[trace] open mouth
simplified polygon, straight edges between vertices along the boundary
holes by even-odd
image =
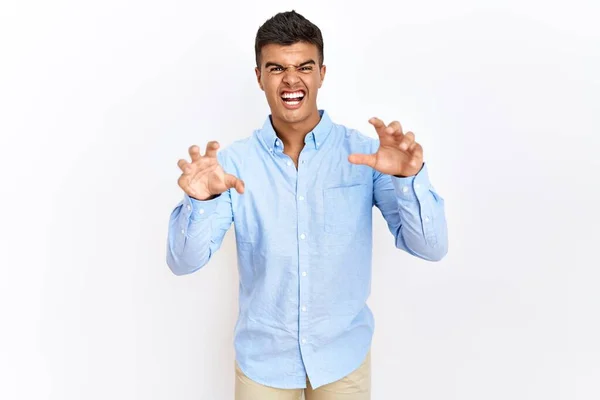
[[[284,104],[287,108],[298,108],[300,105],[305,96],[305,92],[301,90],[297,91],[291,92],[284,92],[281,96],[281,98]]]

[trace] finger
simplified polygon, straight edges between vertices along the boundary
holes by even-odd
[[[397,121],[392,121],[394,122],[390,123],[386,129],[386,132],[392,134],[398,133],[402,134],[403,133],[401,124]]]
[[[239,194],[243,194],[245,191],[245,184],[243,180],[239,179],[238,178],[235,189]]]
[[[414,142],[415,144],[415,137],[413,133],[409,131],[404,136],[401,140],[399,144],[399,146],[400,150],[407,151]]]
[[[419,159],[423,159],[423,149],[421,145],[419,143],[415,142],[409,147],[409,151],[413,157],[417,157]]]
[[[192,145],[188,150],[192,162],[196,162],[200,157],[200,150],[198,146],[196,145]]]
[[[413,156],[409,161],[409,165],[410,167],[416,169],[414,170],[420,171],[421,168],[423,164],[422,158],[417,157]]]
[[[219,147],[219,143],[216,141],[211,141],[207,144],[205,156],[207,157],[211,157],[215,158],[217,154],[217,151]]]
[[[190,163],[183,159],[180,159],[177,164],[178,166],[184,174],[188,174],[191,172]]]
[[[225,174],[225,184],[228,189],[231,188],[235,188],[238,193],[242,194],[244,191],[245,187],[244,182],[233,175],[229,174]]]
[[[352,154],[348,156],[348,161],[351,163],[359,165],[365,165],[369,166],[373,168],[376,164],[376,155],[374,154]]]
[[[369,119],[369,123],[371,123],[375,128],[377,132],[380,136],[385,134],[385,130],[386,126],[382,120],[376,117],[372,117],[374,118]]]

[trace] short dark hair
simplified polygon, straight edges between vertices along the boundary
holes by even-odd
[[[324,58],[323,49],[323,40],[321,31],[317,26],[301,15],[292,10],[292,11],[278,13],[266,21],[257,31],[255,42],[255,54],[257,67],[260,68],[261,60],[261,51],[263,47],[269,44],[290,45],[300,42],[304,42],[312,44],[317,47],[319,55],[319,65],[322,66]]]

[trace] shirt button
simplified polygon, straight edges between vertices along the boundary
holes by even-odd
[[[279,140],[276,140],[275,144],[277,145],[275,146],[279,146],[280,143]]]
[[[430,221],[429,217],[426,216],[425,218],[425,222],[429,222]]]
[[[191,207],[188,203],[187,208],[189,210],[191,210]]]
[[[415,188],[417,189],[420,188],[420,184],[416,183],[418,184],[415,184]]]
[[[302,341],[303,344],[307,344],[305,343],[307,342],[305,338],[303,338]]]
[[[307,310],[307,309],[304,305],[302,308],[303,313],[304,312],[308,311]]]
[[[291,161],[287,161],[286,165],[287,164],[289,166],[293,165],[292,164],[292,162]]]
[[[408,192],[408,187],[406,186],[405,185],[402,189],[402,190],[404,193]]]
[[[302,271],[302,276],[304,276],[304,278],[307,274],[308,273],[304,271],[303,273]]]
[[[304,197],[303,196],[299,196],[299,200],[302,201],[304,200]]]
[[[201,214],[205,213],[204,212],[204,209],[200,209],[199,212]]]
[[[300,238],[304,240],[306,237],[306,236],[304,233],[300,235]]]
[[[183,234],[185,234],[185,230],[182,229],[181,232]]]
[[[316,142],[316,143],[317,148],[320,144],[319,142]]]

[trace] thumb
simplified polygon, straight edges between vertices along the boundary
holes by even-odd
[[[235,188],[238,193],[242,194],[244,191],[244,186],[245,188],[244,182],[233,175],[229,174],[225,174],[225,184],[229,190],[229,188]]]
[[[374,154],[350,154],[347,160],[351,163],[361,165],[366,165],[371,167],[373,169],[376,164],[376,155]]]

